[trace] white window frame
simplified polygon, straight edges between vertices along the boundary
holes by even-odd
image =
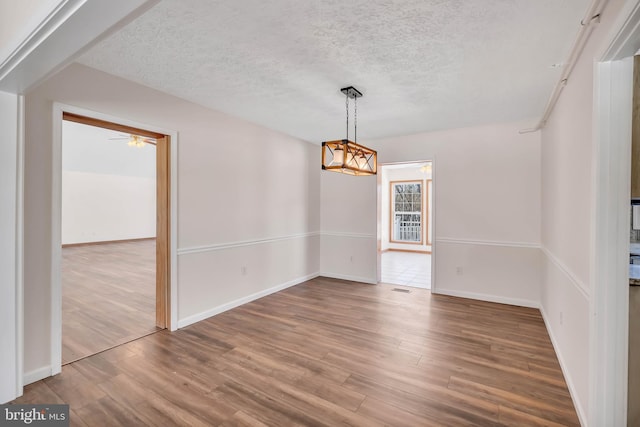
[[[390,181],[390,224],[389,239],[390,243],[423,245],[424,240],[424,228],[425,214],[424,203],[425,199],[424,182],[419,180],[407,180],[405,181]],[[397,212],[395,208],[396,201],[395,198],[395,190],[397,186],[404,185],[408,185],[410,184],[416,184],[420,186],[420,192],[421,198],[420,207],[420,211],[403,212]],[[420,241],[397,240],[395,234],[395,225],[396,215],[420,215]]]

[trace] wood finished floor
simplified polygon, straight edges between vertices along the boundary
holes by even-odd
[[[68,363],[141,337],[156,331],[155,322],[155,239],[66,247],[62,248],[62,281],[63,285],[62,314],[62,364]]]
[[[576,426],[580,425],[540,313],[536,310],[436,295],[414,287],[409,294],[393,291],[397,286],[381,285],[375,286],[324,278],[318,278],[226,312],[173,333],[162,331],[68,365],[60,375],[29,385],[17,403],[70,403],[72,425],[226,426],[472,426]]]

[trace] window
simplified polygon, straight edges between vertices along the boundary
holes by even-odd
[[[422,243],[422,211],[423,189],[422,182],[418,181],[409,181],[407,182],[391,182],[391,196],[392,224],[391,241],[405,243]]]

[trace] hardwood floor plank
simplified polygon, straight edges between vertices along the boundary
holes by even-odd
[[[414,414],[405,410],[396,407],[386,401],[367,396],[358,409],[357,412],[368,418],[376,419],[382,421],[386,426],[405,427],[413,427],[417,426],[426,427],[441,427],[442,425],[440,421],[425,418]]]
[[[430,349],[428,353],[423,355],[419,363],[420,366],[443,369],[453,374],[467,371],[475,373],[479,373],[491,377],[501,377],[508,378],[516,376],[523,377],[532,382],[539,382],[542,387],[548,387],[568,393],[564,379],[557,376],[558,368],[553,373],[547,372],[535,372],[530,369],[530,364],[525,362],[521,362],[518,367],[513,367],[513,360],[505,361],[504,357],[491,353],[481,354],[475,353],[471,355],[463,353],[455,353],[442,350]]]
[[[557,399],[541,399],[534,396],[523,395],[516,392],[495,387],[483,383],[452,376],[450,384],[450,389],[484,398],[500,405],[556,423],[562,424],[566,426],[579,425],[575,412],[572,405],[565,401],[563,406],[558,405]]]
[[[69,421],[70,427],[89,427],[75,411],[70,409],[69,414]]]
[[[38,381],[38,382],[24,386],[23,395],[11,403],[17,404],[38,404],[42,403],[55,404],[63,404],[67,403],[59,396],[43,381]]]
[[[255,395],[261,395],[279,403],[279,407],[284,408],[287,414],[304,414],[308,419],[304,425],[369,425],[373,427],[382,425],[379,421],[364,418],[352,411],[345,409],[340,406],[288,384],[285,380],[278,377],[270,377],[238,365],[231,364],[222,372],[232,381],[251,391]]]
[[[65,366],[64,375],[59,375],[45,379],[44,381],[50,388],[54,392],[65,402],[74,401],[74,410],[77,410],[105,396],[105,394],[99,389],[95,383],[86,381],[85,377],[73,366]]]
[[[131,427],[144,426],[148,425],[138,416],[137,412],[132,411],[114,401],[110,397],[106,396],[80,408],[73,410],[85,424],[91,427],[101,427],[105,426],[124,427],[133,426]]]
[[[444,386],[438,386],[427,384],[412,387],[408,386],[401,381],[394,381],[387,379],[375,379],[359,375],[352,375],[345,383],[345,387],[356,390],[368,397],[373,397],[386,402],[409,413],[422,417],[430,421],[443,423],[447,425],[483,425],[498,423],[499,409],[498,405],[460,392],[449,390]]]
[[[576,426],[580,425],[558,362],[538,310],[430,294],[428,290],[412,289],[410,293],[395,293],[389,285],[375,286],[334,279],[317,278],[226,312],[172,333],[161,331],[67,365],[60,375],[25,387],[25,394],[15,403],[69,403],[74,425],[219,426],[391,426]]]
[[[155,239],[66,247],[62,248],[62,328],[63,332],[62,351],[62,363],[66,364],[136,339],[159,330],[155,325]]]
[[[370,357],[365,354],[360,354],[356,351],[342,348],[336,348],[333,352],[329,353],[323,360],[331,364],[348,368],[352,373],[367,376],[371,374],[372,368],[375,369],[378,379],[386,379],[389,381],[406,381],[409,383],[421,384],[426,383],[447,386],[449,379],[449,374],[438,369],[417,369],[417,366],[411,362],[408,363],[402,354],[397,358],[392,357],[380,358]]]
[[[553,422],[547,419],[542,419],[534,415],[525,413],[505,406],[500,406],[500,415],[499,417],[500,421],[510,426],[535,427],[567,427],[567,424]]]
[[[100,385],[101,389],[116,402],[129,410],[136,412],[141,420],[147,425],[153,426],[168,425],[200,426],[205,427],[211,424],[208,420],[203,420],[193,415],[187,410],[163,398],[156,392],[147,388],[131,378],[125,375],[120,375]]]
[[[268,427],[268,425],[261,422],[242,411],[239,411],[229,419],[222,424],[220,424],[220,427]]]

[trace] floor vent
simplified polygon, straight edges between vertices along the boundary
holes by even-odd
[[[406,289],[397,288],[393,288],[392,291],[406,293],[410,293],[410,290]]]

